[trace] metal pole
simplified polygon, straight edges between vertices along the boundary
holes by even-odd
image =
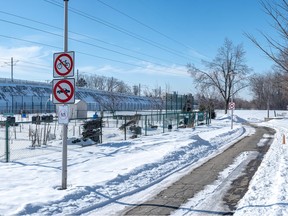
[[[165,97],[166,101],[166,105],[165,103],[166,107],[165,105],[166,111],[166,119],[167,117],[167,109],[168,103],[167,105],[168,101],[168,98],[167,100],[168,94],[167,92],[166,95],[166,99]]]
[[[234,86],[233,82],[234,76],[233,72],[229,75],[231,75],[231,86],[232,84],[231,88],[232,92],[231,98],[231,102],[233,105],[234,90]],[[233,116],[234,106],[232,106],[231,109],[231,129],[233,129]]]
[[[67,189],[67,136],[68,126],[67,124],[63,124],[62,137],[62,142],[63,146],[62,153],[62,189]],[[68,50],[68,0],[64,0],[64,52],[67,52]]]
[[[127,123],[126,116],[124,116],[124,126],[125,124],[124,131],[124,140],[126,140],[127,139],[126,134],[127,136],[126,125]]]
[[[64,0],[64,52],[67,52],[68,50],[68,1],[70,0]]]
[[[6,118],[5,125],[5,132],[6,148],[6,162],[9,162],[10,156],[9,141],[9,124]]]

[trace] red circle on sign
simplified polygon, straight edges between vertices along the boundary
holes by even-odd
[[[68,54],[67,53],[63,53],[61,54],[55,59],[54,64],[54,69],[56,73],[60,76],[65,76],[69,74],[72,70],[73,66],[73,61],[72,57]],[[65,63],[62,62],[61,57],[67,57],[69,60],[70,67],[67,67]],[[67,71],[63,72],[59,71],[61,69],[58,69],[57,65],[59,64],[64,67]]]
[[[67,80],[60,80],[59,82],[55,84],[53,91],[54,96],[58,102],[59,101],[61,103],[65,103],[72,99],[72,98],[74,94],[74,88],[72,84],[72,83]],[[70,95],[60,86],[62,83],[66,83],[70,88],[71,89],[70,91]],[[56,89],[59,88],[62,93],[68,97],[66,99],[62,99],[58,97]]]

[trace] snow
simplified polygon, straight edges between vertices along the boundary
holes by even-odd
[[[62,151],[60,142],[48,143],[54,148],[52,152],[7,163],[0,163],[0,174],[2,180],[0,186],[0,215],[96,215],[117,215],[130,203],[140,203],[155,195],[172,183],[202,164],[210,158],[222,152],[234,143],[245,136],[253,134],[255,129],[244,124],[245,121],[251,122],[257,125],[272,127],[276,130],[273,142],[262,163],[250,183],[248,191],[239,203],[235,215],[288,215],[288,192],[286,188],[288,181],[288,146],[283,144],[283,135],[287,135],[288,130],[287,125],[286,112],[277,111],[282,115],[268,122],[263,121],[268,111],[250,110],[235,110],[233,131],[231,128],[231,119],[229,115],[224,115],[222,111],[217,112],[218,119],[212,120],[212,125],[202,125],[195,128],[174,129],[170,132],[126,140],[110,141],[97,145],[83,147],[79,145],[68,145],[68,186],[67,190],[61,190],[62,160]],[[226,191],[234,176],[240,173],[249,160],[256,155],[252,152],[244,152],[235,159],[234,163],[221,172],[218,180],[204,189],[171,215],[195,215],[188,209],[195,208],[203,208],[212,204],[216,197],[219,197]],[[119,130],[111,131],[110,137],[118,136]],[[229,176],[229,180],[224,185],[222,180]],[[220,206],[215,205],[215,211],[219,210]],[[200,199],[205,201],[199,205]],[[265,134],[263,139],[268,138]],[[258,145],[262,145],[261,140]]]

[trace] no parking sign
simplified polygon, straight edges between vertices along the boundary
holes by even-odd
[[[53,103],[56,104],[71,104],[75,103],[75,79],[73,78],[69,78],[71,79],[54,79],[53,82]]]

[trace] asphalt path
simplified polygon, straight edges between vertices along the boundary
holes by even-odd
[[[122,213],[122,215],[169,215],[187,201],[200,191],[217,180],[219,173],[232,164],[236,157],[245,152],[254,152],[256,156],[245,164],[244,171],[238,174],[239,176],[234,177],[233,183],[229,182],[229,188],[221,198],[221,200],[217,200],[217,202],[222,202],[225,207],[225,211],[213,210],[214,203],[208,204],[204,210],[192,209],[188,209],[191,213],[207,215],[233,215],[233,211],[234,211],[238,202],[244,195],[247,191],[249,183],[262,161],[263,157],[268,150],[273,140],[273,136],[275,132],[273,129],[265,127],[252,126],[256,129],[255,134],[248,136],[237,142],[225,151],[211,159],[199,167],[195,169],[190,173],[171,185],[151,199],[132,208],[128,206]],[[257,145],[263,138],[264,134],[268,135],[262,145]]]

